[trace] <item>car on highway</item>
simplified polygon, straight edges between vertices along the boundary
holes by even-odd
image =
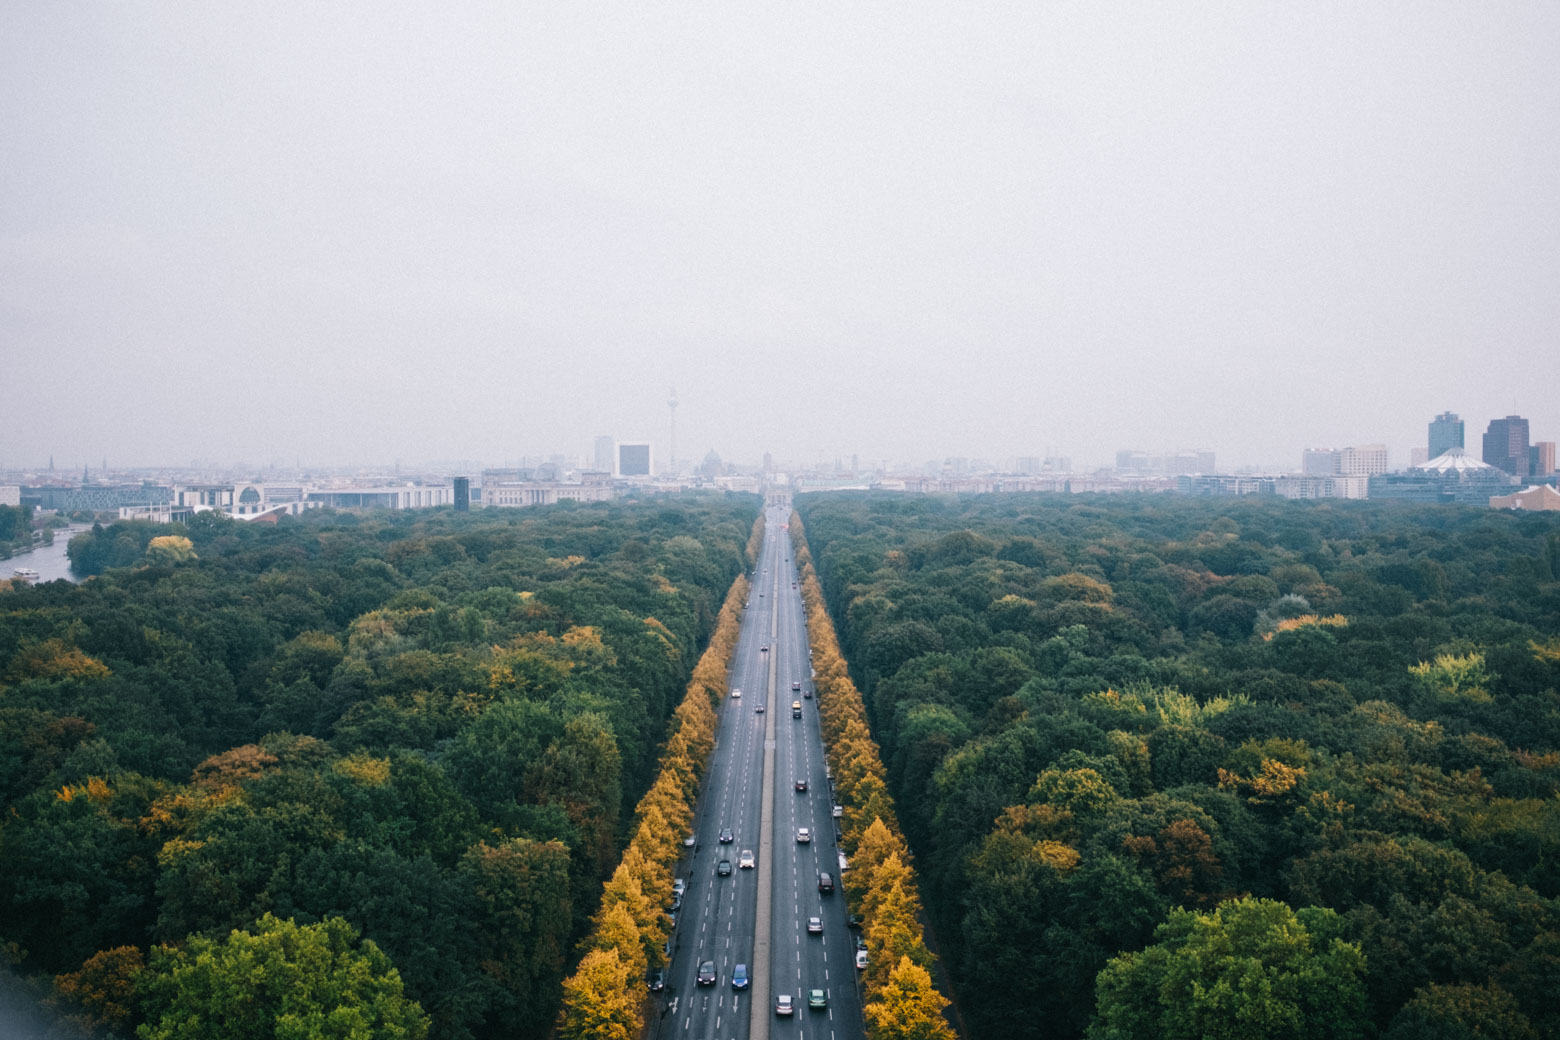
[[[672,886],[674,897],[680,898],[686,893],[687,884],[685,879],[680,877],[674,879]]]
[[[727,827],[720,830],[718,838],[719,842],[723,844],[731,844],[734,840],[734,836],[731,828]]]
[[[868,965],[868,957],[867,950],[863,948],[857,948],[855,956],[855,967],[859,970],[865,970]]]
[[[803,695],[804,699],[812,699],[813,693],[812,689],[810,687],[804,691]]]
[[[851,913],[847,919],[847,927],[853,929],[860,929],[864,923],[864,919],[862,915],[857,913]]]
[[[807,931],[811,934],[821,934],[823,930],[823,926],[821,917],[815,916],[810,916],[807,920]]]
[[[801,688],[801,683],[798,681],[793,681],[791,684],[791,690],[794,692],[800,692]]]
[[[766,653],[769,651],[769,647],[766,643],[760,646],[760,653]]]
[[[834,890],[834,881],[832,876],[827,872],[820,872],[818,875],[818,889],[821,894],[832,894]]]
[[[762,714],[766,712],[765,704],[761,701],[756,704],[755,709],[755,714]]]
[[[755,866],[755,859],[753,851],[745,849],[739,854],[738,865],[739,869],[753,869]]]
[[[810,829],[806,827],[799,827],[796,831],[796,839],[797,843],[810,843],[812,839]]]
[[[731,691],[730,696],[735,699],[740,699],[742,696],[742,690],[739,688],[733,688]]]
[[[734,968],[732,978],[732,988],[735,990],[744,990],[749,988],[749,978],[746,964],[738,963]]]
[[[791,708],[793,719],[800,719],[802,714],[801,710],[802,706],[800,700],[793,701]]]
[[[714,985],[717,980],[716,970],[713,960],[706,960],[701,962],[697,970],[696,980],[698,985]]]
[[[793,1001],[791,994],[779,994],[776,998],[775,1011],[777,1015],[791,1016],[794,1012]]]
[[[732,866],[729,859],[721,859],[717,866],[717,874],[722,877],[729,876],[732,872]]]
[[[838,864],[838,868],[841,873],[845,872],[850,869],[848,857],[843,851],[837,851]]]
[[[658,992],[664,990],[664,972],[660,971],[655,971],[650,973],[647,979],[647,985],[649,990],[653,992]]]
[[[795,781],[794,786],[796,792],[803,793],[808,791],[808,781],[804,778],[800,778]]]
[[[826,992],[822,989],[814,988],[809,990],[808,1004],[809,1008],[814,1010],[827,1008],[827,999]]]
[[[831,813],[832,817],[837,819],[842,818],[843,812],[842,806],[838,804],[834,804],[831,808]]]
[[[690,833],[685,836],[682,843],[685,848],[693,848],[696,844],[696,836]]]

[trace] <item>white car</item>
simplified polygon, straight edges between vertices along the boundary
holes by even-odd
[[[750,850],[743,849],[739,855],[738,865],[739,869],[753,869],[755,866],[755,860],[754,853]]]
[[[779,994],[776,998],[776,1003],[775,1010],[777,1015],[783,1015],[788,1016],[792,1015],[794,1010],[793,1003],[793,997],[789,994]]]
[[[821,934],[823,931],[823,926],[821,918],[817,916],[812,916],[807,919],[807,932],[810,934]]]
[[[735,699],[740,699],[742,696],[742,690],[739,688],[732,688],[730,696]]]
[[[866,949],[857,948],[855,956],[855,965],[858,971],[867,969],[868,957]]]
[[[805,827],[799,827],[796,832],[796,841],[799,843],[811,843],[811,832],[809,828]]]

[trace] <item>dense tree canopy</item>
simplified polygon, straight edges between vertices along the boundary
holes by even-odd
[[[1148,496],[1001,495],[963,498],[827,492],[797,498],[816,570],[885,763],[888,794],[919,809],[903,818],[965,1021],[977,1038],[1081,1036],[1096,1017],[1095,989],[1126,977],[1101,973],[1117,957],[1154,947],[1156,927],[1213,914],[1239,896],[1285,902],[1309,929],[1321,909],[1337,914],[1327,936],[1359,952],[1363,1031],[1477,1019],[1551,1032],[1560,1027],[1546,987],[1560,959],[1560,524],[1551,516],[1393,503],[1289,502]]]
[[[374,945],[436,1037],[542,1036],[553,1025],[562,979],[637,822],[627,816],[654,778],[663,742],[703,748],[675,713],[731,583],[742,572],[758,501],[750,496],[693,496],[509,512],[321,513],[253,526],[203,514],[188,526],[117,523],[78,536],[69,550],[77,569],[97,576],[80,585],[57,582],[0,593],[0,936],[27,969],[61,976],[60,989],[101,1023],[155,1028],[150,1002],[125,996],[112,951],[134,951],[159,978],[199,940],[216,945],[273,914],[280,927],[307,929],[340,920]]]

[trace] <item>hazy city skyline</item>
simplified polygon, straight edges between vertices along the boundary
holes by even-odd
[[[1213,449],[1221,466],[1298,466],[1302,448],[1384,443],[1400,467],[1438,412],[1459,413],[1472,451],[1492,418],[1525,415],[1535,441],[1560,439],[1553,374],[1560,334],[1559,8],[1537,4],[1442,9],[1410,4],[1099,6],[949,10],[945,5],[518,9],[122,7],[23,2],[8,9],[0,62],[0,337],[5,406],[0,465],[179,465],[193,458],[338,464],[589,452],[595,435],[653,442],[666,458],[668,388],[676,386],[678,457],[898,460],[1067,454],[1081,467],[1109,464],[1117,450]]]

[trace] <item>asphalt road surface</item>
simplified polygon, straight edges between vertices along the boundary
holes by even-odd
[[[847,929],[830,790],[814,698],[803,695],[813,689],[803,610],[786,526],[789,510],[768,511],[764,546],[754,574],[730,682],[743,696],[727,696],[721,711],[716,747],[695,818],[695,845],[678,868],[688,887],[672,936],[672,956],[652,1035],[659,1040],[717,1040],[770,1037],[861,1040],[864,1036],[854,955],[857,932]],[[698,967],[707,960],[715,964],[715,985],[697,985]],[[789,1017],[775,1014],[776,996],[790,994],[794,1011]],[[752,980],[747,990],[733,989],[733,973],[742,964]],[[818,875],[825,870],[835,879],[833,895],[819,893]],[[825,990],[827,1008],[809,1009],[809,990]],[[822,933],[808,933],[808,917],[822,917]],[[743,850],[754,853],[755,867],[739,867]],[[729,877],[717,874],[722,858],[732,864]],[[798,828],[808,828],[812,841],[797,842]],[[717,839],[724,827],[733,833],[729,845]],[[801,701],[801,719],[793,718],[792,701]],[[807,792],[796,791],[797,780],[806,780]]]

